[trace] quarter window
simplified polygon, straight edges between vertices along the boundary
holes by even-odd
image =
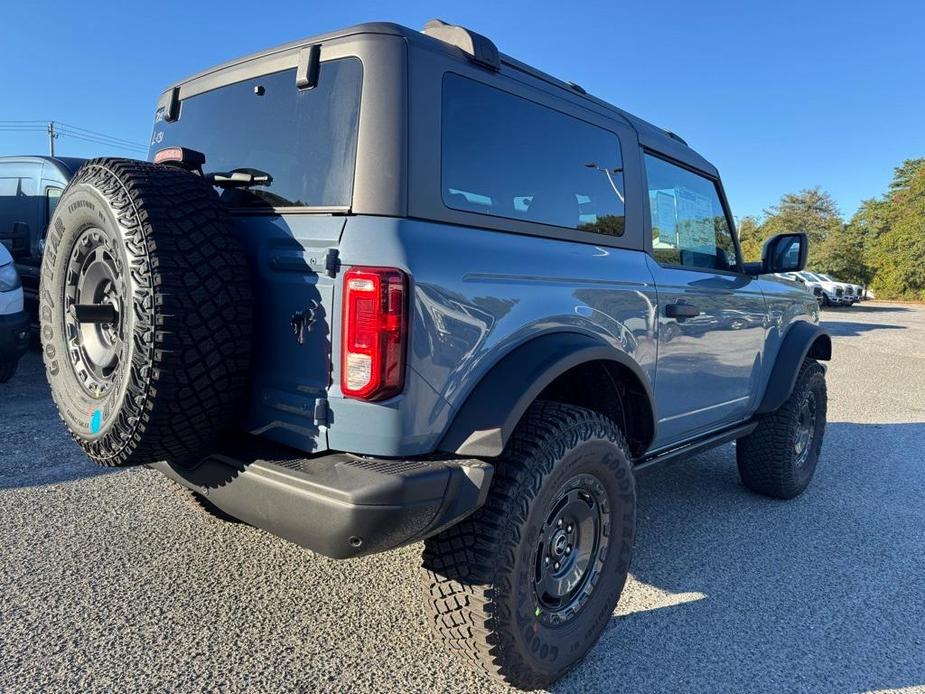
[[[624,232],[624,192],[622,163],[619,140],[614,133],[520,97],[453,74],[448,74],[444,79],[442,127],[442,195],[445,206],[458,210],[563,227],[613,236],[622,236]]]
[[[733,237],[714,182],[706,178],[654,156],[646,154],[646,167],[653,239],[653,255],[660,263],[702,269],[733,271],[738,268]]]

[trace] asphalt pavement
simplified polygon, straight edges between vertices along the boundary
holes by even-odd
[[[248,526],[211,522],[184,505],[161,475],[143,468],[108,471],[89,464],[63,430],[47,392],[39,356],[30,352],[13,381],[0,387],[0,692],[70,691],[273,692],[294,691],[503,692],[437,648],[424,620],[417,588],[420,545],[383,555],[343,562],[325,559]],[[785,503],[751,495],[738,482],[732,444],[682,462],[640,473],[637,546],[630,579],[609,627],[582,665],[553,688],[557,692],[848,692],[925,690],[925,307],[868,303],[824,312],[823,319],[834,334],[834,358],[829,367],[829,423],[815,481],[802,497]]]

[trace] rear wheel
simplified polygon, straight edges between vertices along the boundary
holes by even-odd
[[[40,299],[41,336],[46,373],[60,414],[73,436],[92,460],[104,466],[120,466],[168,460],[182,464],[206,451],[235,418],[245,395],[250,365],[252,296],[246,262],[232,223],[213,190],[201,178],[183,170],[123,159],[96,159],[85,164],[67,186],[50,224],[42,268]]]
[[[623,436],[613,421],[584,408],[554,403],[537,403],[526,413],[497,464],[495,476],[485,505],[465,520],[425,542],[423,581],[432,623],[440,640],[486,674],[523,689],[548,686],[581,660],[609,622],[624,585],[631,557],[635,527],[635,485]]]
[[[817,361],[807,358],[801,367],[793,392],[785,403],[775,412],[762,416],[756,429],[749,435],[737,441],[736,452],[738,468],[743,484],[754,492],[775,498],[790,499],[802,493],[812,480],[821,450],[827,415],[827,394],[824,369]]]

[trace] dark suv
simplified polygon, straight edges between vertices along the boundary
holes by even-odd
[[[0,242],[10,251],[22,282],[26,312],[37,324],[38,293],[41,256],[47,227],[63,190],[72,176],[86,160],[81,158],[36,156],[0,156]]]
[[[105,158],[88,162],[70,183],[52,220],[42,273],[41,314],[45,365],[61,416],[89,457],[103,465],[149,464],[175,480],[205,512],[250,523],[333,558],[356,557],[424,539],[422,584],[430,622],[443,642],[487,673],[521,687],[545,687],[580,660],[608,624],[627,577],[636,527],[635,471],[734,440],[743,485],[771,497],[792,498],[808,486],[819,456],[826,419],[825,361],[832,351],[813,296],[793,283],[766,275],[801,270],[808,250],[804,234],[784,234],[766,242],[762,263],[743,263],[718,171],[680,138],[499,52],[491,41],[464,28],[433,21],[421,32],[387,23],[361,25],[282,46],[201,73],[170,87],[158,101],[149,162]]]

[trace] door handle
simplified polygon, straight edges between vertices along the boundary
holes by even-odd
[[[689,318],[698,316],[701,312],[698,308],[692,305],[684,303],[673,303],[665,306],[665,314],[667,317],[678,318]]]

